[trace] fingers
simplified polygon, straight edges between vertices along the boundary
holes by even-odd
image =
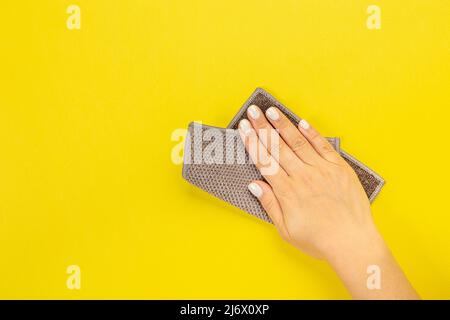
[[[249,184],[248,188],[253,195],[258,199],[265,210],[271,219],[274,224],[282,235],[286,235],[286,231],[284,221],[283,213],[280,205],[271,187],[266,183],[262,181],[255,181]]]
[[[271,107],[266,111],[266,115],[271,124],[278,130],[282,138],[298,157],[304,162],[308,164],[314,165],[320,160],[318,154],[308,141],[287,117],[275,107]]]
[[[247,151],[251,159],[263,176],[270,184],[272,186],[277,188],[284,189],[286,185],[286,181],[288,177],[286,172],[281,168],[279,164],[269,153],[259,139],[248,120],[244,119],[239,123],[239,133]]]
[[[326,160],[338,164],[342,163],[343,159],[336,151],[328,141],[327,139],[320,135],[320,133],[311,126],[306,120],[302,119],[299,123],[298,127],[301,133],[309,142],[320,156]]]
[[[247,111],[248,117],[260,140],[274,158],[279,160],[280,165],[289,175],[293,175],[297,170],[298,172],[300,166],[304,164],[296,155],[278,134],[278,133],[267,120],[260,108],[255,105],[251,105]]]

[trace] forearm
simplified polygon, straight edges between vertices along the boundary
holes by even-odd
[[[360,238],[349,239],[349,243],[345,246],[346,250],[339,251],[337,254],[331,256],[328,260],[332,267],[340,277],[354,299],[418,299],[420,298],[413,288],[397,263],[395,259],[380,235],[376,231],[372,231]]]
[[[249,185],[249,189],[259,200],[283,238],[301,250],[316,257],[325,258],[333,267],[355,299],[415,299],[419,298],[401,270],[376,229],[372,220],[369,200],[356,173],[325,139],[303,118],[296,129],[289,118],[273,106],[266,110],[266,118],[258,106],[252,105],[247,111],[248,119],[241,120],[239,127],[240,135],[252,161],[264,177],[266,181],[256,180]],[[269,174],[263,170],[268,164],[278,163],[276,171]]]

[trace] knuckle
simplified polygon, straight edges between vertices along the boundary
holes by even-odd
[[[273,148],[275,149],[270,151],[274,151],[276,153],[281,154],[287,152],[288,146],[286,144],[279,142],[275,144],[274,144]]]
[[[295,152],[302,150],[307,144],[307,143],[306,139],[299,137],[293,140],[291,145],[291,149]]]
[[[268,137],[268,148],[274,149],[275,148],[280,148],[281,140],[278,135],[279,134],[274,134],[274,130],[273,129],[270,133],[270,134]]]
[[[320,135],[317,131],[313,130],[310,134],[310,139],[315,140],[320,139],[321,137]]]
[[[277,198],[281,200],[285,200],[291,197],[293,193],[293,189],[289,180],[286,180],[279,184],[274,192],[275,192]]]
[[[268,137],[268,128],[266,126],[262,125],[259,123],[257,123],[257,133],[260,140],[266,140]]]
[[[279,129],[280,130],[284,130],[288,128],[291,124],[289,120],[284,117],[281,117],[278,121],[277,126]]]
[[[271,211],[274,207],[275,205],[275,201],[273,197],[268,197],[262,197],[261,201],[264,206],[265,207],[267,211]]]
[[[335,151],[331,145],[327,143],[323,143],[322,145],[321,143],[320,149],[322,153],[327,154],[334,153]]]

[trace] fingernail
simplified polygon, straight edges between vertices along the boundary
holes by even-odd
[[[277,110],[273,107],[269,107],[271,108],[267,109],[266,114],[269,119],[274,120],[274,121],[279,119],[279,114]]]
[[[242,121],[241,119],[239,126],[241,130],[242,130],[245,135],[248,135],[251,131],[251,126],[249,121],[245,119],[243,119]]]
[[[258,198],[261,197],[263,192],[261,188],[258,184],[254,183],[250,183],[248,186],[249,191],[255,196]]]
[[[307,130],[310,126],[308,122],[306,120],[302,119],[301,121],[300,119],[299,125],[302,129]]]
[[[252,119],[256,119],[255,120],[259,118],[260,114],[259,110],[258,109],[255,105],[251,105],[248,109],[248,113]]]

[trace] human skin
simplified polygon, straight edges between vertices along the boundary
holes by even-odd
[[[253,105],[247,109],[248,120],[242,120],[239,125],[239,132],[252,159],[266,181],[253,181],[248,188],[258,199],[272,220],[282,238],[302,251],[317,258],[326,260],[336,272],[354,299],[420,299],[395,260],[373,222],[369,201],[356,174],[348,164],[318,132],[303,119],[296,128],[276,107],[269,108],[265,115],[257,106]],[[371,266],[375,266],[379,269],[380,286],[375,288],[367,285]],[[269,164],[277,163],[277,170],[266,170]]]

